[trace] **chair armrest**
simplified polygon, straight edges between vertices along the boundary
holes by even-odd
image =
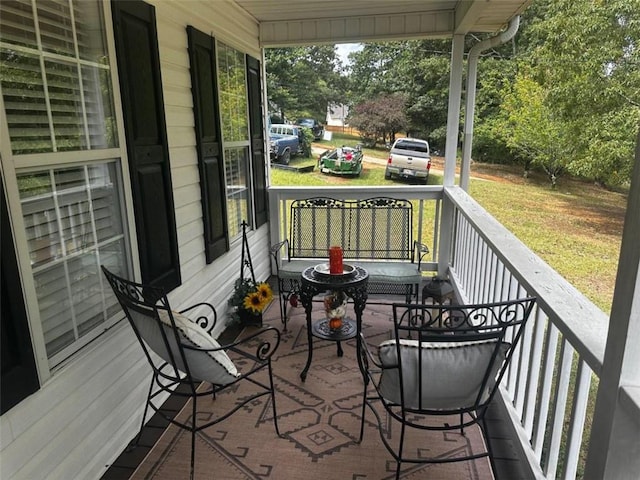
[[[420,267],[423,257],[429,253],[429,249],[427,245],[417,241],[414,241],[414,246],[412,254],[412,262],[416,262],[415,261],[417,257],[417,263],[419,269]]]
[[[280,332],[276,327],[264,327],[254,333],[237,340],[232,343],[222,346],[222,348],[236,353],[240,355],[262,364],[269,361],[278,348],[281,339]],[[256,348],[254,339],[258,339],[259,342]]]
[[[367,343],[363,332],[360,333],[361,350],[361,354],[362,364],[367,372],[370,372],[369,363],[373,364],[378,370],[382,370],[382,364],[378,360],[377,355],[374,355],[371,351]]]
[[[205,302],[199,302],[179,311],[179,313],[184,314],[198,307],[204,306],[208,307],[211,311],[213,315],[212,320],[207,316],[203,314],[195,318],[187,317],[192,321],[207,331],[210,335],[215,326],[217,322],[217,313],[215,309],[212,304]]]
[[[279,253],[282,248],[282,247],[286,245],[286,249],[288,253],[289,249],[289,244],[288,239],[286,239],[270,247],[270,253],[274,260],[276,265],[276,271],[278,271],[280,262],[279,261]]]

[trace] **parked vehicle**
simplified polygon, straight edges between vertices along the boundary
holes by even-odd
[[[429,145],[427,141],[413,138],[399,138],[394,143],[390,151],[385,172],[385,178],[390,179],[394,176],[412,180],[417,180],[427,184],[431,163]]]
[[[312,131],[315,140],[318,140],[322,138],[324,134],[324,127],[321,123],[316,120],[312,118],[301,118],[297,120],[296,124],[303,127],[308,128]]]
[[[269,138],[270,144],[270,161],[288,165],[292,156],[298,155],[303,153],[305,144],[304,133],[301,127],[295,125],[281,124],[272,124],[270,128]]]
[[[359,176],[362,170],[362,163],[363,155],[360,145],[353,148],[344,146],[332,150],[328,150],[321,154],[318,161],[318,166],[321,172],[340,175],[346,175]]]

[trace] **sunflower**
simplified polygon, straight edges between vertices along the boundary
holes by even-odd
[[[263,302],[263,308],[271,301],[273,297],[273,293],[271,288],[269,284],[267,283],[261,283],[256,286],[258,294],[262,297]]]
[[[235,321],[240,321],[240,312],[247,312],[253,315],[260,315],[273,298],[273,292],[270,286],[267,282],[257,282],[251,278],[241,278],[236,279],[233,293],[228,301],[228,305],[232,307],[231,316]]]
[[[244,300],[243,305],[245,309],[250,310],[256,313],[258,313],[262,311],[265,305],[263,298],[259,291],[255,291],[247,294]]]

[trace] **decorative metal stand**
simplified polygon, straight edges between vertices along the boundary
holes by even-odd
[[[246,228],[248,225],[244,219],[242,222],[242,248],[240,274],[240,278],[243,279],[247,278],[247,272],[250,276],[250,279],[255,286],[256,280],[254,271],[246,232]],[[246,326],[262,326],[263,317],[262,312],[256,313],[246,309],[238,309],[238,315],[242,324]]]
[[[242,222],[242,252],[241,259],[240,278],[245,278],[245,269],[249,270],[252,280],[254,284],[256,283],[255,276],[246,233],[246,228],[248,225],[244,219]]]

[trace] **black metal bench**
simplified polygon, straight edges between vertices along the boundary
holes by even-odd
[[[413,240],[413,205],[407,200],[379,197],[353,201],[324,197],[318,197],[292,201],[288,238],[271,247],[271,254],[275,261],[277,276],[281,314],[285,330],[287,321],[287,308],[290,296],[299,292],[301,273],[307,267],[328,261],[328,248],[333,245],[342,246],[345,264],[355,263],[369,272],[368,293],[386,295],[403,295],[406,302],[417,300],[419,287],[422,277],[420,266],[423,256],[429,252],[428,247]]]

